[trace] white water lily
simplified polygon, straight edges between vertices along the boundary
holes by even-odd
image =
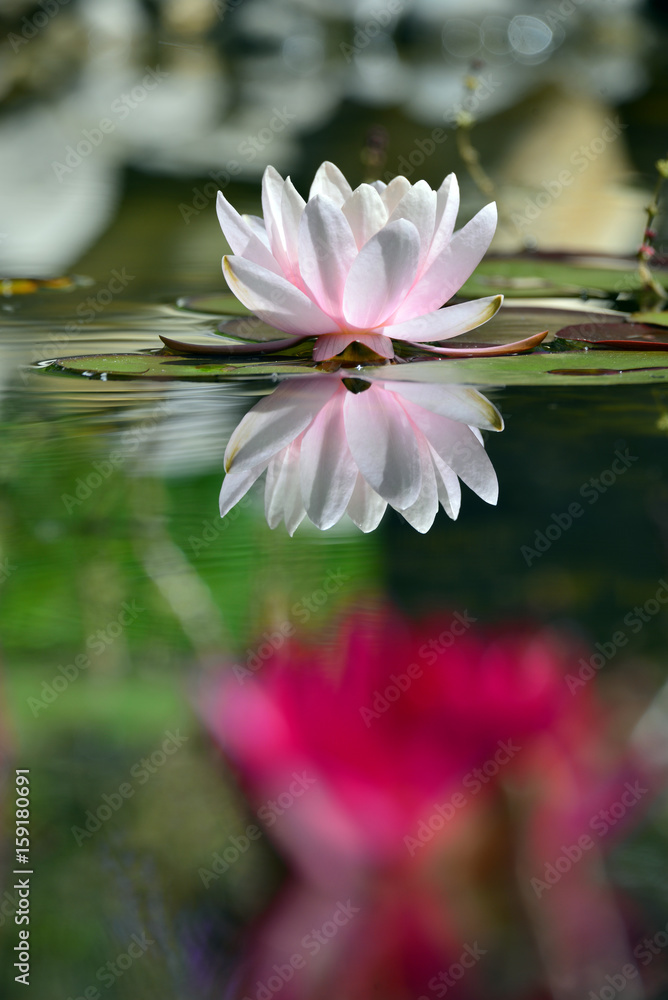
[[[262,187],[263,218],[240,215],[219,191],[217,207],[219,221],[234,254],[223,258],[223,269],[232,293],[267,324],[301,339],[315,335],[314,359],[320,362],[340,354],[353,342],[361,343],[383,357],[394,357],[392,338],[421,345],[449,339],[481,326],[495,314],[503,302],[502,294],[441,308],[471,275],[490,245],[498,219],[495,203],[488,204],[458,232],[453,232],[460,202],[456,175],[450,174],[435,192],[423,179],[413,185],[401,175],[386,184],[380,181],[352,188],[336,165],[326,162],[319,167],[306,202],[288,178],[284,180],[272,166],[265,170]],[[461,349],[461,353],[488,353],[488,349]]]
[[[284,521],[291,536],[306,516],[320,529],[331,528],[346,513],[364,533],[376,528],[389,504],[419,531],[426,532],[433,523],[440,504],[452,519],[458,516],[461,500],[460,479],[486,502],[495,504],[498,496],[497,478],[482,441],[481,429],[501,431],[504,423],[497,409],[481,393],[469,387],[366,380],[331,375],[302,377],[285,381],[253,407],[233,432],[225,453],[226,474],[220,496],[220,512],[223,517],[245,494],[266,469],[265,512],[270,528]]]

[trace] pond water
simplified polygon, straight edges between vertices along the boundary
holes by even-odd
[[[440,512],[431,531],[420,535],[390,508],[377,530],[365,535],[346,520],[324,533],[305,521],[293,537],[266,524],[260,483],[221,521],[217,506],[227,439],[246,411],[276,386],[270,364],[251,375],[208,380],[99,379],[39,365],[53,358],[157,350],[159,336],[208,335],[215,325],[210,316],[177,307],[177,298],[219,292],[220,237],[214,220],[203,217],[184,228],[170,184],[148,186],[132,180],[111,233],[78,266],[83,278],[73,290],[44,290],[2,298],[2,580],[4,697],[10,718],[1,737],[16,768],[30,768],[35,808],[32,818],[34,876],[31,933],[40,946],[30,985],[41,1000],[95,996],[189,998],[259,996],[257,983],[245,994],[239,991],[238,958],[253,937],[247,932],[284,883],[290,855],[268,837],[242,841],[255,813],[238,772],[218,753],[202,722],[202,680],[235,663],[260,678],[268,646],[287,624],[309,648],[335,650],[340,620],[354,612],[362,622],[429,618],[448,626],[456,612],[479,628],[554,628],[602,659],[589,673],[606,733],[596,752],[613,757],[631,738],[665,681],[668,621],[662,598],[668,599],[668,389],[660,368],[642,384],[616,377],[495,386],[487,375],[483,390],[503,414],[506,429],[484,441],[500,483],[499,505],[490,507],[466,487],[457,521]],[[490,898],[471,938],[450,927],[447,953],[455,956],[486,931],[490,955],[479,985],[453,985],[451,995],[548,996],[540,933],[518,910],[521,891],[500,891],[497,876],[509,873],[501,835],[480,862]],[[605,870],[632,945],[666,927],[666,819],[655,799],[605,847]],[[666,996],[666,957],[657,952],[647,981],[648,997]],[[10,927],[13,885],[8,879],[0,919]],[[416,996],[418,991],[380,984],[376,996]],[[379,949],[381,924],[364,939],[368,955]],[[213,861],[226,849],[234,861],[217,873]],[[598,969],[600,990],[617,968]],[[14,941],[9,933],[2,948],[8,966]],[[443,996],[425,977],[422,994]]]

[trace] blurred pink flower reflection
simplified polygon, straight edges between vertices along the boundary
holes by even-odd
[[[220,495],[220,513],[224,517],[266,469],[265,508],[268,524],[274,529],[283,519],[291,536],[306,515],[320,529],[330,528],[346,514],[366,533],[377,527],[389,503],[420,532],[428,531],[441,504],[449,517],[457,518],[461,501],[460,478],[485,501],[496,504],[498,493],[497,477],[483,446],[480,429],[501,430],[504,422],[495,407],[475,389],[454,385],[436,385],[319,375],[287,380],[252,408],[232,434],[225,453],[226,475]]]
[[[616,835],[640,820],[652,796],[640,764],[615,750],[606,736],[606,720],[588,687],[571,694],[564,679],[583,651],[554,631],[525,628],[480,631],[466,612],[413,625],[388,612],[369,622],[360,615],[347,620],[332,652],[290,641],[254,676],[227,674],[207,694],[204,714],[217,740],[238,768],[250,798],[295,874],[257,932],[243,996],[259,1000],[283,969],[282,997],[304,1000],[429,997],[447,996],[479,996],[582,998],[630,955],[621,920],[603,871],[601,849],[609,839],[592,820],[629,796],[628,787],[645,789],[613,827]],[[584,834],[592,841],[573,861]],[[564,869],[564,846],[573,849]],[[551,864],[558,877],[546,877]]]

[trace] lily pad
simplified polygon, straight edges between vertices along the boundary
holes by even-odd
[[[628,293],[638,291],[641,286],[636,260],[604,257],[586,258],[566,255],[556,258],[534,254],[525,254],[514,256],[488,256],[478,266],[475,272],[462,288],[460,294],[471,298],[501,293],[516,297],[571,296],[584,293],[590,296],[613,297],[623,292]],[[664,283],[668,282],[668,269],[656,269],[655,276]]]
[[[38,370],[53,372],[54,369],[86,376],[91,378],[120,379],[138,378],[156,380],[193,380],[215,381],[238,377],[313,374],[312,363],[295,361],[287,362],[276,361],[230,362],[222,363],[203,359],[180,357],[166,351],[150,353],[92,355],[58,359],[49,366]]]
[[[668,351],[668,330],[662,330],[657,327],[639,323],[623,322],[619,323],[603,322],[594,322],[563,327],[558,333],[559,339],[578,344],[588,344],[602,348],[606,347],[618,350],[649,351]]]
[[[631,321],[653,325],[668,327],[668,311],[664,312],[639,312],[633,314],[629,317]]]
[[[639,352],[631,359],[626,352],[603,350],[556,351],[548,350],[517,356],[429,360],[408,364],[363,368],[360,373],[375,378],[443,384],[465,384],[479,387],[597,385],[651,384],[657,382],[668,382],[668,358],[653,352]]]
[[[177,307],[187,311],[214,315],[247,316],[251,315],[250,311],[230,292],[220,292],[211,294],[184,297],[177,299]]]

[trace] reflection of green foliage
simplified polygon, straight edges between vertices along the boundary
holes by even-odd
[[[6,687],[19,744],[16,765],[30,767],[36,804],[32,837],[36,871],[32,933],[40,948],[30,984],[42,1000],[61,1000],[97,983],[95,970],[127,948],[132,933],[145,926],[158,944],[103,996],[180,996],[191,977],[179,924],[213,925],[213,943],[225,953],[239,924],[251,918],[271,893],[278,871],[266,838],[206,890],[197,872],[250,822],[230,777],[213,760],[191,704],[192,663],[243,659],[263,629],[291,614],[291,608],[317,589],[329,570],[343,569],[348,578],[338,594],[312,616],[307,628],[322,631],[342,600],[378,584],[378,536],[338,535],[315,540],[308,530],[292,539],[280,528],[273,532],[265,524],[260,495],[240,504],[225,522],[216,513],[220,471],[166,479],[145,475],[135,454],[68,513],[62,496],[75,496],[76,485],[109,457],[114,414],[98,413],[94,422],[24,409],[3,429],[0,553],[12,569],[0,588]],[[78,848],[70,831],[126,780],[134,764],[160,746],[166,730],[180,728],[190,739],[93,837]],[[87,639],[117,620],[123,601],[144,609],[101,653],[87,647]],[[90,662],[52,703],[35,711],[35,701],[83,651]],[[14,934],[2,934],[4,967],[11,970]]]

